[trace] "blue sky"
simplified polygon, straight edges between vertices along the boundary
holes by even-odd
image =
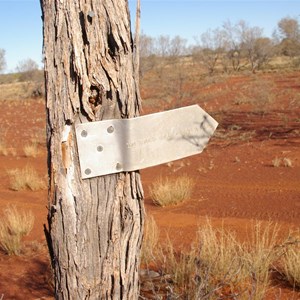
[[[209,29],[221,27],[224,22],[230,20],[233,24],[240,20],[244,20],[251,26],[257,26],[263,28],[265,36],[271,36],[273,31],[277,26],[278,21],[282,18],[287,16],[300,19],[300,0],[265,0],[261,1],[255,0],[233,0],[231,1],[221,0],[141,0],[142,11],[141,14],[141,28],[143,33],[155,37],[161,35],[168,35],[171,37],[178,35],[188,40],[190,44],[193,44],[194,38]],[[42,55],[42,26],[40,5],[38,0],[0,0],[0,47],[6,50],[7,72],[14,71],[17,64],[24,59],[31,58],[41,65]],[[133,20],[135,15],[135,6],[136,0],[129,0],[129,4]]]

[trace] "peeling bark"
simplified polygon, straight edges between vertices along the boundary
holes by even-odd
[[[47,135],[49,188],[48,227],[46,231],[55,280],[55,299],[137,299],[138,291],[138,270],[144,218],[143,193],[138,172],[123,173],[82,180],[80,173],[74,126],[77,123],[116,118],[126,118],[138,116],[140,109],[140,98],[130,23],[128,2],[124,0],[41,0],[44,26],[44,42],[47,124]]]

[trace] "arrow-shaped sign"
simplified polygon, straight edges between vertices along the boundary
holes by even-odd
[[[129,119],[117,119],[79,124],[76,127],[76,134],[82,178],[87,178],[120,172],[133,171],[179,159],[196,154],[201,153],[218,125],[216,121],[202,109],[197,105],[185,107]]]

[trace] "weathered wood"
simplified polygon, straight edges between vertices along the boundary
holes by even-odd
[[[105,119],[134,117],[139,114],[140,100],[137,73],[135,69],[134,48],[130,26],[130,19],[127,0],[41,0],[44,26],[44,53],[46,93],[48,165],[49,179],[49,205],[47,237],[55,279],[55,295],[57,299],[137,299],[138,291],[138,269],[144,217],[143,194],[138,172],[124,173],[82,180],[80,174],[74,127],[77,122],[88,122]]]

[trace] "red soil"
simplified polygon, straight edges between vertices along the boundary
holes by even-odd
[[[188,245],[194,237],[198,226],[210,217],[214,226],[224,226],[235,231],[241,239],[245,239],[252,220],[272,221],[280,225],[282,235],[286,235],[288,231],[299,228],[300,220],[300,72],[295,72],[282,75],[274,74],[257,74],[253,76],[230,77],[214,83],[199,87],[199,105],[219,121],[220,125],[215,136],[202,154],[169,164],[141,170],[143,184],[145,191],[145,207],[148,215],[153,215],[159,227],[163,239],[167,232],[176,245]],[[0,114],[1,118],[1,138],[5,139],[9,147],[17,149],[17,155],[0,156],[2,171],[0,175],[0,205],[3,209],[9,204],[14,204],[19,208],[32,210],[35,216],[35,227],[26,240],[25,253],[18,257],[0,254],[0,300],[3,293],[3,299],[52,299],[49,270],[49,262],[42,225],[46,222],[47,191],[11,191],[6,170],[23,167],[28,164],[34,166],[43,177],[46,173],[46,154],[43,134],[45,121],[44,103],[36,100],[23,101],[2,101]],[[164,208],[153,205],[149,196],[149,185],[160,176],[174,177],[185,174],[192,177],[196,184],[191,199],[177,206]],[[23,145],[35,136],[42,142],[40,146],[41,154],[36,158],[26,158],[23,153]],[[300,293],[282,284],[274,288],[268,299],[275,299],[275,295],[281,291],[281,300],[300,299]],[[251,99],[251,95],[257,87],[252,83],[263,82],[261,93],[261,104]],[[292,167],[274,167],[272,161],[276,158],[287,158],[291,161]],[[274,99],[263,102],[267,94]],[[150,112],[145,99],[145,113]],[[242,101],[237,101],[237,95],[243,95]],[[152,107],[151,111],[158,111],[158,108]]]

